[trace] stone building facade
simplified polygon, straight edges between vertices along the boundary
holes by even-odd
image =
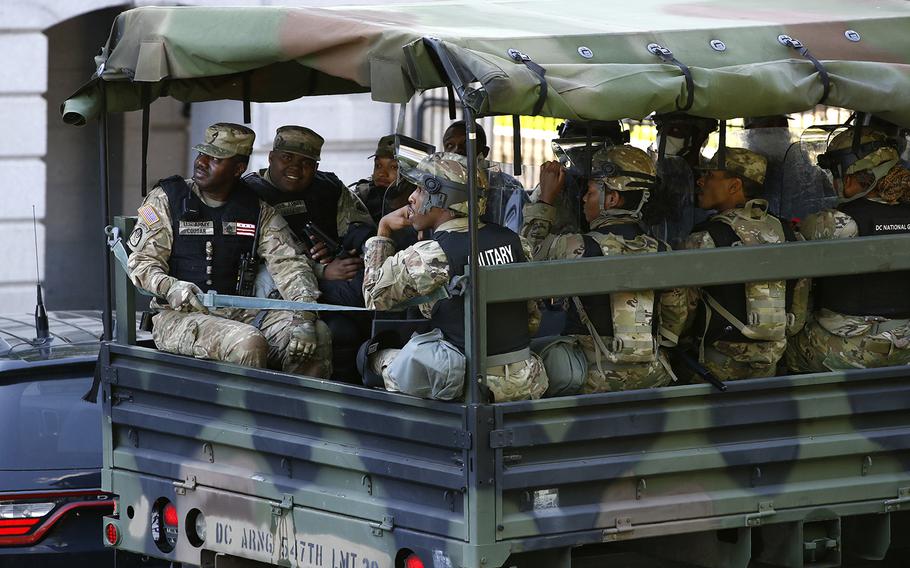
[[[58,105],[88,79],[93,71],[92,58],[105,41],[116,13],[145,2],[124,3],[108,0],[3,0],[0,4],[0,121],[7,135],[0,137],[0,176],[4,181],[0,208],[0,313],[31,312],[35,302],[35,248],[32,227],[32,205],[37,217],[38,264],[49,310],[101,308],[104,258],[101,211],[98,123],[78,128],[62,124]],[[321,133],[327,140],[320,168],[334,171],[349,184],[371,173],[371,163],[365,158],[373,152],[377,138],[394,130],[395,109],[390,105],[371,102],[368,94],[343,97],[315,97],[286,103],[253,105],[251,125],[258,134],[252,167],[264,167],[275,129],[283,124],[303,124]],[[193,145],[208,124],[218,121],[242,122],[242,105],[238,101],[186,105],[171,99],[161,99],[152,104],[148,178],[152,181],[176,173],[190,173]],[[133,214],[140,200],[140,112],[112,116],[109,125],[111,202],[112,214]],[[181,1],[183,5],[273,4],[269,0],[235,2]],[[375,0],[347,0],[346,4],[374,4]],[[328,5],[334,2],[313,0],[306,5]]]

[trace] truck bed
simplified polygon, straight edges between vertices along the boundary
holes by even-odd
[[[855,524],[839,522],[846,516],[891,537],[888,515],[910,499],[910,391],[906,368],[887,368],[733,382],[726,393],[698,385],[479,406],[429,401],[383,391],[160,353],[152,349],[111,344],[101,351],[106,415],[111,425],[105,447],[104,488],[119,495],[120,547],[138,552],[156,550],[147,523],[157,497],[174,500],[181,523],[181,537],[173,551],[157,555],[196,565],[219,555],[318,568],[375,568],[400,566],[403,552],[415,552],[438,568],[500,566],[510,557],[610,543],[647,543],[680,535],[716,535],[720,530],[736,536],[723,554],[752,555],[751,531],[762,531],[765,540],[816,524],[841,548]],[[196,546],[183,536],[184,522],[194,509],[206,513],[208,538]],[[728,558],[725,564],[700,561],[702,565],[746,565]]]

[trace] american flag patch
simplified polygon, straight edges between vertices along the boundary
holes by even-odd
[[[138,212],[139,216],[144,220],[147,226],[152,227],[160,222],[160,218],[152,207],[147,205],[139,207]]]
[[[254,237],[256,230],[256,225],[251,223],[236,222],[236,235],[241,236],[247,236]]]

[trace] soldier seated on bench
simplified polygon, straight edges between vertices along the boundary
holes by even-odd
[[[433,328],[430,332],[415,335],[399,349],[387,347],[385,343],[369,342],[362,347],[359,362],[367,384],[426,398],[452,400],[462,398],[465,378],[464,333],[464,300],[456,291],[449,298],[439,292],[455,289],[469,256],[467,167],[465,157],[449,153],[437,153],[424,158],[416,167],[402,173],[417,187],[410,196],[408,205],[386,215],[380,220],[377,236],[367,241],[365,248],[364,299],[367,307],[379,310],[393,309],[403,302],[416,301]],[[489,306],[486,384],[494,401],[537,399],[547,390],[548,380],[540,359],[529,351],[530,329],[539,322],[536,304],[518,301]],[[481,223],[478,234],[480,252],[478,260],[481,265],[526,262],[530,251],[516,233],[498,225]],[[433,229],[433,237],[398,252],[391,236],[393,232],[411,226],[418,230]],[[486,176],[480,174],[477,187],[486,188]],[[484,197],[477,208],[482,211]]]
[[[248,254],[262,258],[285,299],[306,302],[315,302],[319,295],[317,281],[305,257],[298,255],[297,246],[285,220],[239,180],[249,161],[255,135],[248,127],[221,122],[206,129],[205,143],[197,145],[193,179],[185,180],[177,175],[160,181],[138,209],[138,222],[128,242],[132,251],[128,264],[132,283],[156,296],[151,305],[160,312],[154,316],[153,340],[162,351],[249,366],[324,377],[331,373],[331,338],[328,328],[313,312],[267,311],[227,308],[207,309],[196,296],[204,290],[214,290],[221,294],[236,294],[241,257]]]

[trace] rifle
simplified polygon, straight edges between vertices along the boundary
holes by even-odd
[[[303,229],[311,241],[316,240],[323,242],[329,250],[332,257],[336,259],[343,259],[348,257],[349,253],[344,248],[342,244],[336,241],[329,236],[314,223],[311,221],[307,221],[304,226]]]
[[[258,236],[261,223],[258,219],[253,237],[253,243],[250,251],[242,254],[240,260],[238,268],[236,288],[236,295],[250,297],[255,296],[255,282],[260,260],[257,254]]]
[[[667,350],[667,351],[674,363],[679,363],[688,368],[717,389],[722,392],[727,391],[727,385],[718,379],[683,347],[678,346]]]

